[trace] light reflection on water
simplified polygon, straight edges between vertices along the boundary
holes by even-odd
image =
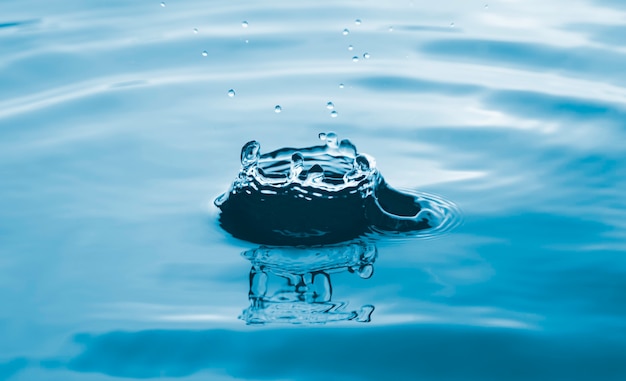
[[[608,0],[545,3],[540,1],[475,3],[462,1],[423,4],[419,2],[259,3],[236,1],[208,5],[198,1],[136,2],[113,1],[49,3],[19,0],[0,3],[0,304],[0,379],[43,379],[90,380],[168,376],[189,379],[279,379],[312,380],[338,374],[343,379],[387,379],[391,368],[398,379],[504,379],[623,380],[626,376],[624,223],[626,176],[624,152],[626,103],[623,2]],[[243,143],[256,138],[270,149],[306,146],[318,131],[334,131],[358,143],[359,149],[377,158],[377,166],[390,184],[404,189],[436,193],[460,205],[465,223],[449,234],[429,241],[406,238],[373,240],[377,252],[374,275],[364,280],[342,267],[305,271],[269,266],[267,292],[249,279],[264,274],[240,253],[259,253],[260,247],[232,239],[220,229],[212,200],[228,186],[238,169],[237,156]],[[272,301],[276,290],[285,290],[289,302],[345,304],[346,317],[368,305],[376,307],[368,324],[342,321],[319,325],[248,325],[237,317],[245,310],[261,314],[254,299]],[[322,286],[313,297],[310,272],[319,274]]]

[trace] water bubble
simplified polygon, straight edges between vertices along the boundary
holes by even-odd
[[[249,24],[248,23],[247,21],[243,21],[241,24],[241,25],[243,28],[247,28]]]
[[[333,102],[329,102],[331,101],[327,102],[326,107],[327,109],[332,110],[334,109],[334,105]]]
[[[247,168],[257,163],[259,159],[260,155],[260,143],[254,140],[248,142],[242,147],[241,156],[241,163],[244,168]]]
[[[276,105],[274,108],[275,113],[280,113],[282,111],[282,107],[280,105]]]
[[[196,28],[193,29],[194,34],[198,34],[198,29]]]
[[[359,57],[357,56],[353,56],[352,60],[353,62],[357,62],[359,61]]]
[[[161,7],[165,7],[166,5],[166,3],[165,2],[161,2],[160,5]]]
[[[352,51],[354,49],[353,45],[349,45],[348,48],[349,51]]]
[[[340,83],[339,86],[340,89],[342,89],[346,86],[342,83]]]
[[[228,96],[232,98],[233,97],[234,97],[236,93],[235,92],[233,89],[229,89],[231,90],[228,90]]]
[[[208,55],[208,53],[205,49],[202,53],[203,58],[204,57],[207,57]]]
[[[343,35],[348,35],[350,33],[349,29],[345,28],[342,32]]]
[[[364,59],[369,59],[371,57],[369,53],[367,53],[367,52],[363,54]]]
[[[360,19],[356,19],[355,22],[356,25],[361,25],[361,20]]]
[[[336,118],[338,115],[337,111],[333,110],[330,114],[330,115],[332,118]]]

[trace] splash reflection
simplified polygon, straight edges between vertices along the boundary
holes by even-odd
[[[340,245],[309,247],[261,247],[247,251],[241,254],[251,262],[249,296],[250,306],[243,311],[239,318],[250,324],[284,323],[295,324],[321,324],[344,321],[370,322],[374,306],[368,304],[363,306],[358,310],[346,310],[348,303],[332,301],[332,289],[331,274],[347,271],[367,280],[373,275],[374,269],[373,264],[377,256],[377,247],[372,243],[361,241],[354,241]]]

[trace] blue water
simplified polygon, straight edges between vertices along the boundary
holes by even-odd
[[[0,380],[100,380],[156,378],[210,380],[613,380],[626,380],[626,69],[626,5],[615,0],[539,2],[407,1],[270,2],[173,0],[162,2],[2,0],[0,10]],[[234,239],[219,226],[214,199],[228,188],[240,169],[239,154],[242,144],[256,138],[267,151],[285,147],[306,147],[320,131],[334,131],[377,159],[377,167],[391,186],[453,200],[463,215],[460,227],[431,238],[387,237],[312,251],[279,251]]]

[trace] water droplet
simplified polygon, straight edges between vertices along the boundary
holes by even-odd
[[[360,19],[356,19],[355,22],[356,25],[361,25],[361,20]]]
[[[330,114],[330,115],[332,118],[336,118],[338,115],[337,111],[333,110]]]
[[[332,110],[334,109],[334,105],[333,102],[329,102],[331,101],[327,102],[326,107],[327,109]]]
[[[243,21],[241,25],[243,28],[247,28],[249,24],[248,23],[247,21]]]
[[[349,45],[348,48],[349,51],[352,51],[354,49],[353,46],[354,45]]]
[[[208,55],[208,53],[205,49],[202,53],[203,58],[204,57],[207,57]]]
[[[388,30],[390,31],[388,32],[393,32],[393,26],[390,26]]]
[[[242,147],[241,156],[241,161],[243,168],[247,168],[257,163],[260,156],[260,143],[254,140],[247,143]]]
[[[196,28],[193,29],[194,34],[198,34],[198,29]]]
[[[369,59],[371,57],[369,53],[367,53],[367,52],[363,54],[364,59]]]
[[[359,61],[359,57],[358,56],[354,56],[352,59],[353,62],[357,62]]]
[[[337,148],[338,146],[338,139],[337,134],[333,132],[330,132],[326,134],[326,145],[332,148]]]
[[[233,89],[229,89],[231,90],[228,90],[228,96],[231,97],[231,98],[235,96],[235,91]]]
[[[489,7],[488,3],[487,5],[486,3],[484,6],[484,9],[488,9]]]
[[[342,83],[340,83],[339,86],[340,89],[343,89],[345,85]]]
[[[160,5],[161,7],[165,7],[166,5],[166,3],[165,2],[161,2]]]
[[[455,27],[455,23],[453,22],[450,23],[450,28],[454,28]]]
[[[274,108],[275,113],[280,113],[282,111],[282,107],[280,105],[276,105]]]
[[[348,35],[350,33],[349,29],[345,28],[342,32],[343,35]]]
[[[326,138],[327,134],[323,132],[322,132],[318,134],[318,138],[323,141],[326,141]]]
[[[249,40],[247,39],[244,41],[247,45],[249,42]]]

